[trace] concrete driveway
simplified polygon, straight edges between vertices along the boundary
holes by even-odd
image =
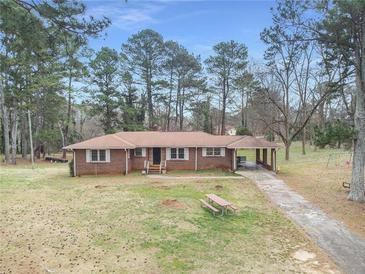
[[[322,211],[313,205],[297,193],[289,188],[282,180],[278,180],[273,173],[263,170],[251,170],[249,171],[237,171],[237,173],[252,180],[270,199],[273,202],[278,205],[287,216],[304,229],[304,230],[314,241],[319,246],[347,273],[352,273],[356,274],[365,273],[365,240],[354,234],[347,229],[343,223],[329,217]]]

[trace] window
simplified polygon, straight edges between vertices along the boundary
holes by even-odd
[[[203,156],[224,156],[224,148],[205,148],[205,154],[204,152],[204,148],[203,151]]]
[[[110,158],[109,154],[109,150],[90,150],[86,152],[87,162],[108,162],[111,160],[107,160]]]
[[[104,161],[102,162],[106,161],[106,151],[104,150],[99,150],[99,161]]]
[[[91,153],[91,161],[95,162],[98,161],[98,150],[92,150]]]
[[[184,148],[179,148],[178,151],[178,158],[180,159],[184,159],[185,154],[184,153]]]
[[[175,148],[171,148],[170,157],[172,159],[177,159],[177,149]]]
[[[219,148],[214,148],[214,156],[221,156],[221,149]]]
[[[143,154],[142,150],[144,149],[141,148],[135,148],[134,153],[135,156],[137,156],[141,157]]]
[[[170,151],[170,159],[180,160],[184,160],[185,158],[185,149],[183,148],[171,148]]]
[[[206,151],[206,155],[209,156],[213,156],[214,154],[214,149],[212,148],[207,148]]]

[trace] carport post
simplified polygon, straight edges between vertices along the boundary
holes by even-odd
[[[233,156],[233,169],[234,171],[237,170],[237,149],[234,149]]]
[[[266,164],[267,164],[267,148],[264,148],[263,151],[263,163]]]
[[[257,165],[260,160],[260,150],[258,147],[256,150],[256,163]]]

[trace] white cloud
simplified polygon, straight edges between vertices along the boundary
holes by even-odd
[[[88,10],[88,14],[97,17],[107,16],[112,22],[112,26],[119,28],[125,31],[134,31],[150,24],[154,24],[159,22],[156,18],[157,13],[164,9],[166,5],[156,2],[153,3],[149,2],[133,2],[131,1],[126,3],[123,1],[118,2],[101,2],[95,5]]]

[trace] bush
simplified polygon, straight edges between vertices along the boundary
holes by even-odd
[[[238,127],[236,130],[236,135],[247,135],[252,136],[252,134],[248,128],[244,127]]]
[[[335,122],[329,123],[326,124],[324,129],[320,129],[317,125],[314,129],[314,144],[320,148],[323,148],[328,145],[332,148],[336,147],[340,148],[342,144],[346,144],[346,148],[350,143],[351,145],[354,134],[354,128],[350,125],[345,122],[340,120],[336,120]]]
[[[69,164],[69,172],[71,177],[74,177],[74,160],[72,159],[73,160],[69,161],[68,166]]]

